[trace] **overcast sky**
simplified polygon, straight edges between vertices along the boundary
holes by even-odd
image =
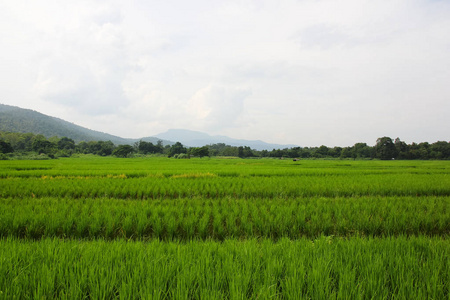
[[[222,1],[210,0],[62,1],[2,0],[0,6],[0,103],[31,109],[92,129],[124,137],[136,138],[154,135],[172,128],[181,128],[245,139],[260,139],[268,142],[309,146],[350,146],[360,141],[373,145],[378,137],[388,136],[410,142],[450,140],[450,0],[375,0]]]

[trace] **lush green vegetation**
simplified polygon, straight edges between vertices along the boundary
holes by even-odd
[[[264,157],[281,158],[329,158],[352,159],[373,159],[390,160],[394,159],[407,160],[426,160],[430,159],[445,160],[450,159],[450,143],[443,141],[439,141],[432,144],[426,143],[413,143],[409,145],[398,138],[394,140],[388,137],[379,138],[376,142],[375,146],[371,147],[364,143],[358,143],[350,147],[336,147],[330,148],[323,145],[319,147],[299,147],[257,151],[248,147],[240,146],[240,147],[223,144],[216,144],[187,148],[178,141],[172,145],[165,144],[160,139],[155,143],[148,141],[139,140],[130,145],[123,145],[116,146],[112,141],[82,141],[77,143],[72,139],[65,137],[60,138],[56,136],[47,139],[42,135],[36,135],[29,133],[0,132],[0,159],[45,159],[63,157],[69,157],[75,154],[93,154],[101,156],[134,157],[138,156],[161,155],[177,158],[183,158],[213,156],[227,156],[245,158],[260,158]]]
[[[294,239],[305,237],[313,238],[323,234],[346,237],[356,235],[361,236],[432,235],[446,235],[450,230],[450,197],[357,197],[347,198],[277,198],[273,199],[259,198],[244,199],[220,198],[216,199],[192,198],[148,200],[125,200],[114,198],[88,198],[84,199],[58,198],[29,198],[19,199],[13,198],[1,199],[0,210],[4,213],[0,220],[0,237],[15,237],[36,239],[46,237],[105,239],[125,238],[129,239],[194,240],[261,237],[276,240],[284,237]]]
[[[276,242],[267,239],[259,240],[193,241],[187,243],[154,241],[148,242],[133,242],[122,240],[109,242],[101,240],[89,241],[46,239],[35,241],[12,239],[0,239],[0,298],[7,299],[45,298],[90,299],[135,299],[139,298],[150,299],[315,299],[449,299],[449,241],[438,238],[411,237],[365,238],[357,237],[349,239],[321,237],[317,239],[283,240]]]
[[[450,231],[450,161],[352,161],[342,160],[204,159],[176,160],[163,157],[123,159],[93,156],[39,161],[7,160],[0,163],[0,299],[23,298],[94,298],[209,299],[275,298],[280,299],[448,299],[450,295],[450,244],[448,238]]]

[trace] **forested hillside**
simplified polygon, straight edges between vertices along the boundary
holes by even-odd
[[[6,105],[0,104],[0,131],[41,134],[47,137],[57,136],[60,137],[69,137],[77,142],[86,141],[109,140],[116,144],[126,144],[131,142],[129,140],[108,134],[88,129],[57,118],[45,115],[35,111]]]

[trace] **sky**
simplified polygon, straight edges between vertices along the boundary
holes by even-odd
[[[92,129],[128,138],[152,136],[172,128],[188,129],[237,138],[303,146],[351,146],[358,142],[374,145],[377,138],[387,136],[409,142],[450,141],[450,0],[282,0],[278,1],[250,0],[235,1],[199,0],[64,1],[54,0],[2,0],[0,6],[0,103],[31,109]]]

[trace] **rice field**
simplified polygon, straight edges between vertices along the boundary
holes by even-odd
[[[71,299],[390,299],[450,299],[450,263],[450,161],[373,161],[319,160],[223,159],[218,158],[181,160],[162,158],[117,159],[86,156],[82,157],[43,161],[0,161],[0,299],[54,298]]]

